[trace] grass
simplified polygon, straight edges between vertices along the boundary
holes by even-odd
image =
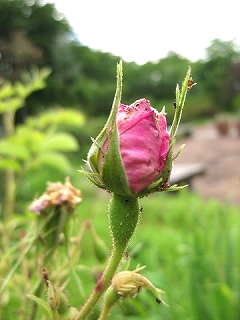
[[[239,208],[233,206],[221,204],[215,200],[205,202],[197,195],[190,193],[187,189],[176,193],[162,193],[143,198],[140,202],[143,208],[142,217],[122,264],[123,269],[129,264],[130,269],[135,269],[138,264],[147,266],[142,272],[155,286],[165,290],[164,299],[170,306],[158,305],[152,293],[144,290],[134,299],[125,300],[113,308],[110,319],[122,320],[127,318],[131,320],[144,319],[155,320],[159,319],[170,320],[217,320],[221,319],[236,320],[240,319],[240,247],[240,221]],[[83,238],[79,258],[71,268],[65,268],[62,279],[71,278],[66,288],[66,292],[72,305],[79,307],[95,284],[97,274],[103,269],[103,263],[98,261],[94,253],[90,236],[87,232]],[[110,251],[110,240],[107,221],[107,207],[109,195],[96,189],[80,178],[77,182],[82,185],[83,201],[78,208],[71,224],[70,233],[71,237],[75,236],[79,231],[81,223],[86,220],[92,220],[98,234],[104,241]],[[8,320],[15,319],[24,306],[24,295],[28,294],[36,279],[36,273],[29,277],[29,284],[24,286],[24,279],[21,265],[9,283],[7,288],[0,298],[1,320]],[[30,215],[20,219],[1,227],[3,237],[4,229],[11,228],[12,235],[10,239],[11,247],[15,244],[22,229],[31,223]],[[50,271],[54,275],[63,273],[61,269],[65,262],[64,247],[60,247]],[[35,257],[33,252],[28,255],[25,263],[32,265]],[[14,252],[11,258],[13,263],[17,257],[18,253]],[[5,277],[6,269],[1,268],[1,278]],[[89,319],[97,319],[97,310]],[[41,315],[37,319],[45,319]]]

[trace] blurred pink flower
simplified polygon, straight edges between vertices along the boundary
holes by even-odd
[[[33,201],[29,207],[30,211],[37,213],[35,214],[40,214],[40,212],[52,206],[63,205],[67,206],[67,207],[71,212],[82,200],[82,198],[81,191],[73,187],[70,182],[70,179],[67,177],[64,184],[60,182],[48,182],[48,185],[46,190],[44,194],[38,198]]]

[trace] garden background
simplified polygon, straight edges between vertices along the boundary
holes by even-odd
[[[68,21],[56,19],[54,4],[41,5],[22,0],[1,0],[0,5],[0,215],[0,319],[44,319],[44,312],[33,310],[36,304],[27,295],[32,293],[41,275],[39,269],[39,257],[33,247],[27,250],[32,226],[36,224],[36,216],[28,210],[31,201],[45,191],[47,181],[64,181],[68,175],[72,184],[82,192],[82,200],[71,219],[69,227],[70,251],[75,252],[74,261],[69,266],[64,244],[60,244],[58,250],[48,268],[55,284],[60,285],[69,279],[65,290],[71,305],[79,308],[93,287],[105,261],[96,248],[96,236],[104,241],[106,251],[110,250],[107,215],[108,194],[98,190],[78,171],[84,163],[91,141],[90,137],[96,137],[106,120],[110,110],[115,90],[116,65],[120,58],[109,53],[95,51],[81,44],[74,35]],[[140,200],[143,210],[140,224],[126,255],[122,268],[129,264],[132,271],[139,263],[146,266],[142,274],[165,291],[164,299],[170,306],[158,305],[151,292],[143,291],[137,298],[125,301],[114,307],[110,319],[143,319],[216,320],[223,318],[238,320],[240,316],[240,254],[239,177],[240,135],[239,131],[240,107],[240,52],[233,41],[226,42],[219,39],[214,39],[206,50],[206,60],[190,61],[173,51],[157,62],[138,65],[134,62],[124,62],[123,94],[122,103],[129,104],[142,97],[149,99],[154,107],[160,111],[165,106],[169,125],[174,113],[175,84],[181,83],[190,64],[193,78],[197,83],[188,94],[178,137],[178,143],[187,145],[177,161],[186,163],[199,162],[204,164],[205,174],[193,180],[193,187],[173,193],[161,193]],[[219,132],[219,124],[228,125],[225,133]],[[94,229],[86,227],[86,220],[91,222]],[[97,311],[90,317],[97,320]],[[46,291],[41,296],[46,299]]]

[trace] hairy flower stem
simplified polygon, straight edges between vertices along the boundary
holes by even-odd
[[[104,320],[108,319],[110,312],[111,309],[108,305],[104,304],[99,318],[97,319],[100,320]]]
[[[138,198],[130,197],[130,198],[113,194],[109,206],[109,222],[111,230],[112,242],[112,250],[111,255],[106,266],[105,270],[102,275],[99,279],[96,285],[88,299],[76,316],[73,320],[86,320],[109,285],[121,261],[122,257],[130,239],[134,232],[139,219],[139,214],[140,212],[138,202]]]

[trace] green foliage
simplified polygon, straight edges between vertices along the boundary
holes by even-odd
[[[16,183],[21,185],[23,176],[34,174],[34,179],[38,180],[38,176],[42,176],[42,171],[46,171],[46,168],[51,168],[55,171],[58,170],[59,172],[66,173],[70,172],[71,165],[67,156],[66,157],[66,152],[76,152],[79,148],[78,142],[72,134],[62,131],[56,131],[61,127],[61,123],[59,120],[57,126],[55,122],[45,130],[46,122],[43,129],[39,129],[39,125],[43,124],[42,120],[45,116],[44,114],[39,117],[40,122],[36,119],[32,118],[28,127],[28,121],[23,125],[18,126],[14,134],[1,140],[0,143],[0,152],[1,156],[0,161],[0,170],[13,170],[17,173],[16,178]],[[83,124],[83,117],[76,111],[71,115],[81,118],[80,126]],[[55,114],[58,119],[58,112],[56,109]],[[35,121],[36,127],[32,126]],[[47,178],[51,180],[51,175]],[[73,118],[73,123],[75,120],[73,116]]]
[[[0,88],[0,114],[8,112],[15,112],[24,105],[26,98],[34,91],[42,89],[45,87],[45,79],[49,76],[50,72],[49,68],[44,68],[41,70],[34,68],[29,72],[24,72],[22,75],[22,81],[18,81],[13,84],[9,81],[2,81]]]
[[[233,107],[236,112],[240,113],[240,93],[234,97],[233,102]]]
[[[31,317],[37,320],[43,320],[44,312],[40,308],[36,315],[36,302],[45,309],[49,317],[55,313],[48,307],[46,293],[35,293],[42,278],[37,271],[43,256],[40,249],[45,239],[40,235],[41,227],[34,215],[27,212],[26,206],[33,197],[44,189],[46,181],[63,180],[66,175],[72,175],[76,185],[83,190],[84,200],[72,219],[69,227],[58,245],[58,249],[53,255],[49,268],[51,280],[60,288],[69,279],[65,291],[71,305],[80,308],[91,291],[103,269],[106,247],[110,248],[106,208],[108,196],[91,188],[77,171],[86,155],[91,136],[95,137],[102,125],[102,119],[109,113],[115,88],[113,75],[119,58],[107,53],[92,50],[69,38],[70,27],[64,19],[59,20],[53,4],[40,5],[38,1],[33,3],[23,0],[2,0],[0,4],[0,44],[3,49],[0,64],[0,74],[3,78],[0,84],[0,113],[3,120],[0,145],[1,214],[4,219],[0,222],[0,285],[3,289],[0,295],[0,319],[11,320],[18,315],[22,320]],[[162,194],[141,199],[143,210],[141,222],[120,268],[134,270],[139,263],[147,266],[143,273],[153,283],[166,291],[165,298],[170,307],[160,306],[153,300],[152,295],[144,291],[134,300],[126,300],[112,309],[113,319],[155,319],[217,320],[221,318],[239,320],[240,264],[240,227],[239,208],[221,204],[214,200],[207,202],[186,190],[172,194]],[[174,112],[173,101],[175,84],[181,82],[183,71],[191,64],[194,80],[199,84],[190,91],[183,120],[187,121],[212,116],[219,111],[239,111],[239,94],[240,54],[233,42],[225,42],[216,38],[206,50],[207,59],[191,62],[174,52],[155,63],[150,62],[140,66],[135,63],[124,63],[124,74],[123,103],[128,104],[144,96],[160,111],[165,104],[169,124]],[[15,113],[26,105],[30,114],[36,114],[20,125],[14,126]],[[51,75],[48,69],[32,69],[21,78],[22,70],[30,70],[33,64],[38,66],[47,65],[51,67]],[[83,145],[81,156],[77,154],[75,169],[68,159]],[[89,220],[95,222],[96,232],[89,231]],[[96,254],[96,244],[101,247],[105,244],[102,255]],[[79,108],[91,117],[84,127],[85,119]],[[66,106],[72,105],[71,109],[57,108],[58,102]],[[92,314],[91,320],[96,319],[96,314]],[[46,111],[37,114],[38,109]],[[21,215],[12,214],[21,211]],[[66,239],[70,240],[66,246]],[[96,238],[92,240],[93,233]]]
[[[130,269],[135,269],[137,264],[146,265],[146,269],[141,273],[155,285],[165,290],[164,299],[170,306],[158,305],[150,292],[144,290],[134,299],[127,299],[113,308],[110,318],[119,319],[141,319],[145,318],[154,320],[161,319],[216,320],[224,316],[231,320],[238,320],[239,314],[239,304],[240,278],[239,274],[240,262],[239,242],[240,238],[240,222],[239,209],[233,206],[221,204],[214,200],[207,202],[186,190],[174,194],[164,193],[141,199],[143,211],[136,235],[132,240],[129,249],[121,268],[123,271],[130,262]],[[71,305],[79,308],[95,284],[97,274],[102,270],[102,266],[95,255],[91,242],[91,238],[87,228],[81,241],[81,251],[77,245],[75,236],[81,233],[81,225],[86,227],[85,219],[94,221],[97,233],[110,249],[110,241],[107,229],[107,211],[106,204],[108,197],[94,189],[89,190],[84,186],[85,194],[92,193],[85,197],[70,225],[69,234],[75,240],[69,244],[69,251],[77,250],[71,265],[68,264],[64,247],[60,244],[56,258],[51,261],[50,277],[57,285],[61,285],[66,278],[71,278],[65,290],[67,294]],[[33,271],[33,280],[24,281],[24,262],[17,270],[7,287],[8,298],[1,305],[1,319],[13,319],[12,314],[21,308],[21,303],[26,300],[28,308],[23,309],[28,313],[32,310],[29,306],[30,300],[25,295],[31,292],[32,286],[40,275]],[[13,262],[18,257],[19,243],[18,237],[21,230],[26,229],[34,222],[34,217],[29,215],[19,219],[15,219],[5,225],[1,224],[1,238],[5,237],[5,232],[11,235],[11,243],[16,245],[9,256]],[[27,265],[32,266],[36,256],[29,251],[27,258]],[[2,277],[8,272],[8,268],[4,267],[6,260],[1,258],[1,271]],[[75,178],[79,185],[84,185],[86,181],[77,176]],[[42,319],[43,314],[40,308],[38,315],[35,319]],[[89,318],[95,320],[97,312]],[[46,292],[41,297],[46,302]]]
[[[0,40],[4,43],[3,52],[2,50],[3,58],[1,61],[2,66],[1,71],[7,76],[13,67],[16,68],[15,63],[18,62],[17,68],[21,68],[21,71],[27,67],[28,68],[33,58],[33,52],[40,54],[40,63],[48,65],[51,60],[51,49],[54,44],[56,37],[70,31],[70,27],[65,19],[56,11],[54,4],[48,3],[42,5],[40,1],[14,0],[2,0],[0,4]],[[18,29],[23,31],[21,39],[22,48],[15,48],[15,53],[11,48],[11,44]],[[32,52],[26,52],[29,47],[29,43],[31,43]],[[34,48],[38,48],[38,51],[34,51]],[[22,41],[24,37],[27,41]],[[26,61],[28,57],[30,61]]]
[[[219,319],[223,315],[230,319],[237,319],[240,311],[238,303],[239,297],[240,276],[238,271],[240,266],[240,254],[238,245],[240,238],[239,228],[240,224],[239,209],[223,205],[213,200],[207,204],[198,197],[184,190],[176,195],[164,194],[162,198],[159,196],[151,197],[142,200],[143,209],[142,220],[139,225],[138,234],[132,241],[132,250],[141,244],[141,249],[136,252],[132,262],[132,269],[137,262],[147,266],[146,275],[154,284],[164,289],[166,293],[168,308],[159,308],[147,293],[143,296],[139,295],[135,302],[130,302],[125,311],[125,316],[129,315],[131,319],[144,316],[150,319],[210,319]],[[139,315],[140,304],[146,308]]]
[[[76,140],[72,135],[62,132],[55,133],[53,132],[44,132],[24,126],[20,126],[14,135],[1,141],[0,142],[0,154],[5,157],[1,158],[6,161],[7,157],[14,158],[20,171],[30,170],[32,168],[41,168],[42,164],[47,163],[52,166],[57,166],[63,170],[67,170],[68,166],[70,165],[65,157],[57,153],[59,152],[68,151],[76,151],[78,148],[78,144]],[[9,168],[11,170],[11,162]],[[0,169],[1,167],[1,161],[0,163]]]
[[[42,6],[39,2],[31,3],[25,0],[2,0],[0,6],[0,31],[0,43],[4,43],[0,65],[0,75],[15,81],[19,79],[20,72],[29,68],[34,64],[39,66],[46,65],[51,67],[52,72],[48,79],[46,88],[40,93],[36,92],[28,97],[27,104],[30,114],[36,114],[39,109],[47,109],[49,104],[54,105],[58,104],[80,108],[89,116],[107,116],[111,107],[113,94],[115,90],[113,74],[115,73],[115,67],[120,58],[107,53],[91,49],[80,44],[71,33],[71,29],[66,20],[58,14],[53,4],[48,3]],[[165,57],[154,63],[150,62],[143,65],[138,65],[133,62],[124,64],[124,74],[123,103],[129,104],[135,100],[144,97],[150,100],[154,108],[161,109],[164,103],[171,118],[172,114],[173,96],[176,84],[181,82],[184,75],[181,70],[186,70],[189,64],[192,68],[193,78],[199,84],[190,93],[191,105],[183,120],[187,121],[214,115],[219,111],[236,111],[236,97],[239,93],[240,52],[233,41],[223,41],[215,38],[206,49],[206,59],[193,62],[172,51]]]
[[[193,67],[195,70],[198,84],[197,95],[201,96],[202,95],[209,97],[214,104],[215,110],[222,111],[220,110],[233,111],[233,102],[234,96],[238,94],[239,90],[236,79],[239,78],[239,71],[240,53],[233,41],[223,41],[219,39],[214,39],[206,50],[206,61],[197,61]]]
[[[3,118],[3,136],[0,142],[0,171],[3,171],[5,180],[5,191],[1,200],[5,204],[2,210],[11,213],[17,199],[24,176],[34,174],[35,180],[47,168],[53,168],[53,170],[67,174],[71,171],[71,166],[65,152],[75,152],[80,148],[77,139],[70,133],[65,132],[66,126],[81,127],[84,123],[84,117],[82,113],[72,109],[66,110],[58,108],[53,109],[34,117],[27,119],[25,123],[15,127],[14,122],[16,111],[24,106],[26,98],[32,92],[44,88],[46,78],[50,73],[48,69],[39,70],[35,68],[29,73],[23,73],[23,82],[16,82],[13,84],[8,81],[3,82],[0,88],[0,112]],[[12,206],[8,208],[8,203]]]

